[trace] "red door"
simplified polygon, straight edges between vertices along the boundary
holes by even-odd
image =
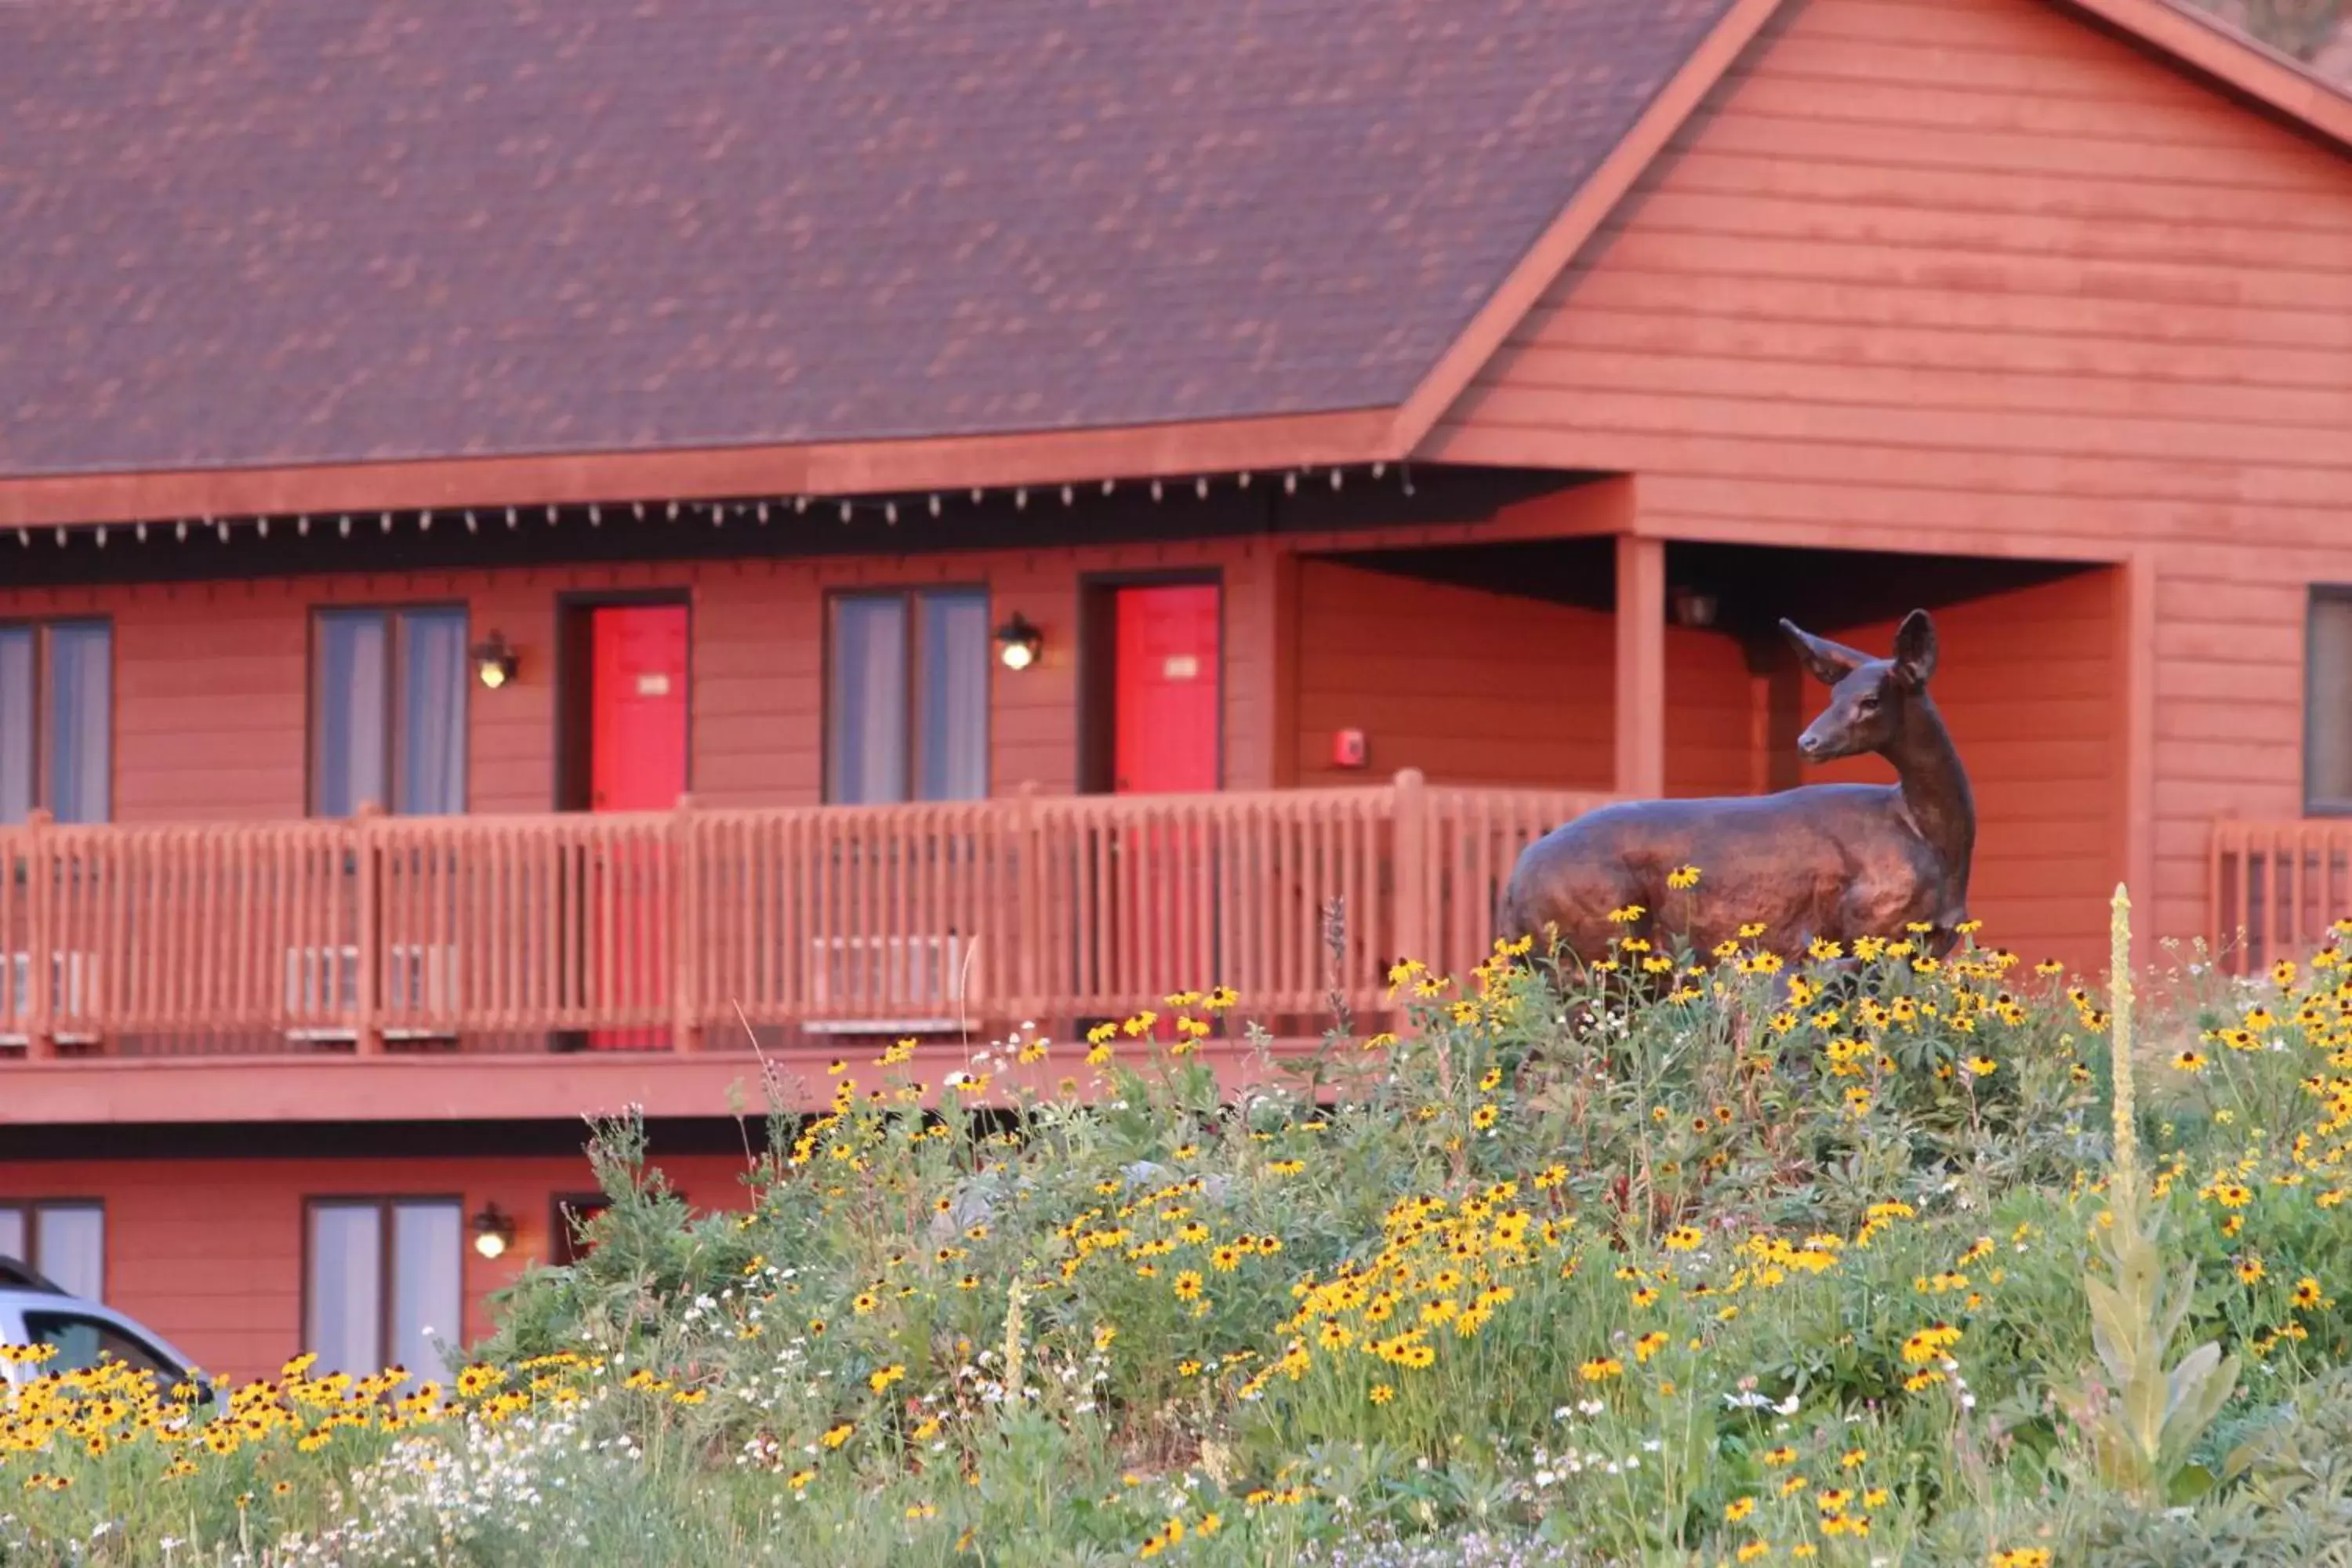
[[[686,677],[688,612],[684,605],[604,606],[591,611],[592,675],[591,805],[597,811],[668,811],[686,789],[687,725]]]
[[[687,679],[688,611],[684,605],[601,606],[591,610],[591,810],[601,813],[671,812],[687,787]],[[660,1009],[671,989],[670,907],[662,876],[666,849],[662,830],[650,825],[607,840],[601,865],[604,886],[587,911],[588,964],[601,1003],[609,1007]],[[658,1049],[669,1044],[667,1028],[593,1031],[587,1043],[595,1049]]]
[[[1214,584],[1122,587],[1115,591],[1114,788],[1118,794],[1146,795],[1214,791],[1220,783],[1220,590]],[[1111,902],[1110,968],[1132,994],[1159,995],[1216,984],[1216,855],[1208,824],[1163,808],[1147,808],[1123,824],[1118,841],[1118,889]]]
[[[1220,605],[1215,584],[1118,588],[1115,602],[1115,790],[1124,795],[1214,790],[1219,777]]]

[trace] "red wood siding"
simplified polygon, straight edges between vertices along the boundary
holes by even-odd
[[[2155,576],[2154,923],[2177,935],[2200,928],[2207,822],[2218,811],[2290,816],[2299,812],[2303,584],[2352,580],[2352,162],[2270,123],[2042,0],[1798,0],[1745,58],[1584,256],[1572,264],[1427,443],[1426,457],[1636,471],[1644,527],[1683,537],[2095,557],[2148,548]]]
[[[337,1194],[463,1196],[467,1217],[492,1201],[518,1221],[517,1241],[507,1258],[489,1261],[472,1252],[469,1227],[465,1270],[468,1342],[489,1331],[486,1296],[509,1282],[528,1260],[548,1258],[553,1196],[595,1190],[585,1157],[524,1158],[101,1160],[0,1163],[0,1198],[94,1197],[105,1204],[105,1300],[152,1327],[208,1369],[240,1379],[268,1374],[301,1347],[304,1200]],[[742,1158],[698,1154],[653,1161],[698,1209],[742,1207]]]
[[[1329,562],[1304,561],[1299,566],[1297,766],[1301,785],[1345,784],[1415,766],[1439,783],[1609,789],[1612,781],[1612,629],[1607,613],[1418,580]],[[1366,731],[1369,766],[1362,771],[1332,767],[1332,733],[1344,727]]]
[[[470,684],[468,808],[477,812],[543,811],[554,806],[556,616],[558,595],[683,590],[691,603],[691,780],[697,797],[715,805],[813,804],[822,795],[823,596],[832,588],[979,583],[990,589],[992,626],[1017,607],[1045,632],[1040,663],[1018,674],[992,665],[992,788],[1002,794],[1031,780],[1050,793],[1074,789],[1078,752],[1076,687],[1079,582],[1085,574],[1216,569],[1225,586],[1223,783],[1231,787],[1268,787],[1274,761],[1272,552],[1255,542],[1196,542],[1156,545],[786,562],[737,562],[263,580],[98,589],[0,592],[0,618],[96,613],[112,617],[116,634],[117,821],[140,822],[300,817],[306,807],[310,614],[330,604],[454,602],[467,605],[471,637],[499,628],[520,651],[518,679],[494,693]]]

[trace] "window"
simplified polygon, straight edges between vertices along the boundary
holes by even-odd
[[[2352,814],[2352,587],[2316,586],[2312,590],[2307,620],[2305,749],[2305,809],[2315,814]]]
[[[35,808],[47,808],[61,823],[103,822],[110,816],[111,627],[104,621],[70,621],[44,624],[0,626],[0,823],[23,821]]]
[[[449,1374],[433,1342],[437,1338],[457,1346],[463,1337],[463,1205],[457,1199],[313,1199],[309,1205],[306,1266],[305,1346],[318,1353],[322,1369],[362,1376],[397,1363],[420,1378]]]
[[[464,810],[467,685],[466,615],[462,609],[325,610],[316,616],[313,655],[311,810],[315,816],[347,816],[370,801],[403,815],[446,815]]]
[[[104,1271],[104,1211],[101,1204],[89,1200],[58,1200],[0,1204],[0,1257],[16,1258],[72,1295],[93,1300],[103,1300]]]
[[[849,804],[981,798],[988,789],[987,734],[990,647],[986,593],[974,588],[835,595],[830,603],[826,791],[829,801]]]
[[[59,1353],[44,1366],[47,1372],[66,1372],[94,1368],[107,1359],[124,1363],[134,1370],[152,1372],[163,1390],[186,1379],[187,1373],[152,1346],[114,1324],[80,1314],[58,1311],[26,1310],[23,1315],[28,1342],[54,1345]]]

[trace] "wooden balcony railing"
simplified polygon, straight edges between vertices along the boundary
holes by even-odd
[[[399,818],[168,827],[34,825],[0,830],[0,1056],[412,1049],[679,1048],[740,1035],[738,1022],[802,1032],[922,1033],[1121,1015],[1181,989],[1231,984],[1256,1014],[1311,1016],[1337,991],[1361,1012],[1381,1006],[1387,964],[1407,954],[1459,973],[1485,954],[1498,889],[1523,843],[1606,798],[1591,794],[1432,787],[1410,771],[1380,787],[1146,797],[1011,797],[968,803],[647,814]],[[1326,911],[1336,898],[1342,911],[1336,950]]]
[[[2210,913],[2208,938],[2224,971],[2239,973],[2262,973],[2281,958],[2303,959],[2327,939],[2332,921],[2352,914],[2352,819],[2305,819],[2264,822],[2225,819],[2215,822],[2210,842],[2207,906]]]

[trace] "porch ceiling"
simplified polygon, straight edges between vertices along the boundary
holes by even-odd
[[[1916,606],[1928,610],[2090,570],[2081,563],[1889,552],[1798,549],[1700,542],[1669,542],[1665,549],[1668,590],[1689,587],[1718,595],[1717,628],[1738,637],[1771,632],[1784,615],[1811,629],[1827,632],[1884,621]],[[1336,552],[1332,558],[1362,569],[1599,610],[1613,610],[1616,586],[1613,539],[1596,537]]]

